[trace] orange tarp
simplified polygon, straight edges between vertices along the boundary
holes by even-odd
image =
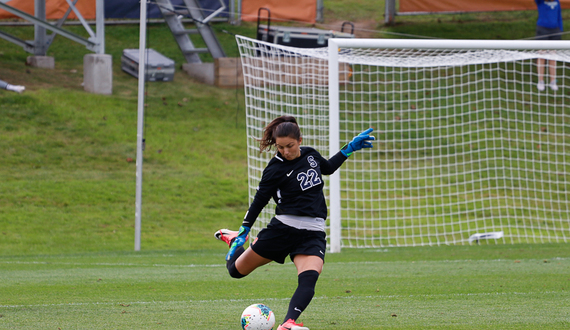
[[[478,11],[482,12],[487,11],[507,11],[530,10],[536,10],[536,5],[534,1],[530,0],[525,1],[515,0],[440,0],[436,1],[428,0],[399,0],[399,12],[403,13],[418,12],[471,12]],[[570,8],[570,0],[560,0],[561,6],[563,8]]]
[[[66,0],[45,0],[46,4],[46,19],[58,19],[63,17],[69,6]],[[85,19],[96,19],[96,2],[93,0],[78,0],[75,6],[76,8]],[[34,15],[34,0],[12,0],[5,3],[8,5],[32,15]],[[12,18],[17,17],[4,10],[0,10],[0,19]],[[76,19],[77,17],[72,11],[68,18],[71,19]]]
[[[298,21],[310,23],[316,23],[316,13],[317,7],[316,0],[242,0],[242,20],[247,21],[257,21],[259,7],[270,9],[271,23],[277,23],[280,21]],[[266,10],[262,10],[259,15],[264,25],[268,14]]]

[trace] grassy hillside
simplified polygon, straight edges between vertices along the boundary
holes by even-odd
[[[51,253],[106,250],[128,250],[133,248],[135,193],[135,164],[131,159],[136,159],[137,80],[120,70],[120,55],[123,48],[138,48],[138,26],[108,26],[107,40],[114,64],[114,89],[112,97],[84,93],[82,86],[82,57],[88,51],[62,38],[57,39],[49,53],[56,58],[56,70],[45,70],[23,66],[27,54],[15,46],[2,41],[4,63],[0,76],[12,83],[25,85],[28,89],[21,95],[2,91],[0,114],[0,154],[0,218],[2,254]],[[145,130],[146,145],[144,166],[143,217],[143,249],[196,248],[210,241],[213,228],[238,223],[247,206],[244,113],[242,92],[234,89],[220,89],[195,82],[178,68],[174,82],[148,83],[146,87]],[[152,26],[149,30],[149,46],[158,49],[181,65],[181,57],[168,30],[161,26]],[[29,28],[12,28],[18,33]]]
[[[120,70],[120,58],[123,48],[138,48],[138,25],[111,25],[106,28],[106,52],[113,56],[113,96],[104,96],[85,93],[82,86],[83,56],[89,53],[84,47],[58,36],[47,54],[55,58],[56,67],[53,71],[25,66],[28,54],[16,45],[0,40],[0,79],[28,87],[23,95],[0,90],[0,255],[6,255],[131,250],[134,243],[135,183],[137,101],[137,80]],[[145,135],[142,248],[146,250],[207,248],[213,246],[212,232],[219,227],[237,227],[248,205],[244,103],[242,90],[222,89],[198,83],[180,69],[183,58],[165,24],[151,24],[148,31],[148,46],[175,60],[177,70],[174,82],[146,84]],[[357,34],[362,33],[393,37],[403,34],[447,38],[519,39],[533,35],[535,12],[399,17],[394,27],[383,27],[383,6],[371,0],[349,2],[336,0],[325,2],[325,26],[348,20],[357,22]],[[225,24],[216,24],[215,28],[228,56],[238,56],[233,34],[255,37],[255,24],[245,23],[238,27]],[[33,27],[2,26],[1,30],[25,39],[33,39]],[[67,27],[78,34],[86,34],[81,27]]]

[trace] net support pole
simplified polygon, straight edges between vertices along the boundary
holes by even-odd
[[[329,38],[328,49],[328,79],[329,89],[328,93],[329,101],[329,158],[338,152],[340,144],[339,106],[339,81],[338,44]],[[341,252],[341,212],[340,189],[340,169],[329,177],[330,205],[330,253],[336,253]]]
[[[141,243],[141,224],[142,202],[142,179],[144,139],[143,141],[144,133],[144,97],[145,89],[146,49],[146,27],[147,11],[146,13],[147,4],[146,0],[142,0],[140,3],[140,19],[139,62],[138,85],[138,99],[137,132],[137,145],[136,168],[136,177],[135,234],[135,251],[140,251]]]

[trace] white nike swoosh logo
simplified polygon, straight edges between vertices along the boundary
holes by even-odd
[[[294,310],[299,312],[303,312],[301,310],[296,307],[295,306]]]
[[[293,170],[287,174],[287,178],[288,177],[292,174],[294,170]]]

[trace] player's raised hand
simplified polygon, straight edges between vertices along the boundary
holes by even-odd
[[[373,128],[369,128],[353,138],[351,142],[347,143],[341,150],[342,153],[347,157],[348,157],[355,151],[359,150],[363,148],[372,148],[373,146],[371,141],[376,139],[374,136],[369,135],[373,130]]]
[[[238,235],[230,246],[230,249],[226,256],[226,261],[230,260],[233,256],[235,252],[239,247],[243,246],[246,241],[251,228],[250,227],[240,226],[238,233]]]

